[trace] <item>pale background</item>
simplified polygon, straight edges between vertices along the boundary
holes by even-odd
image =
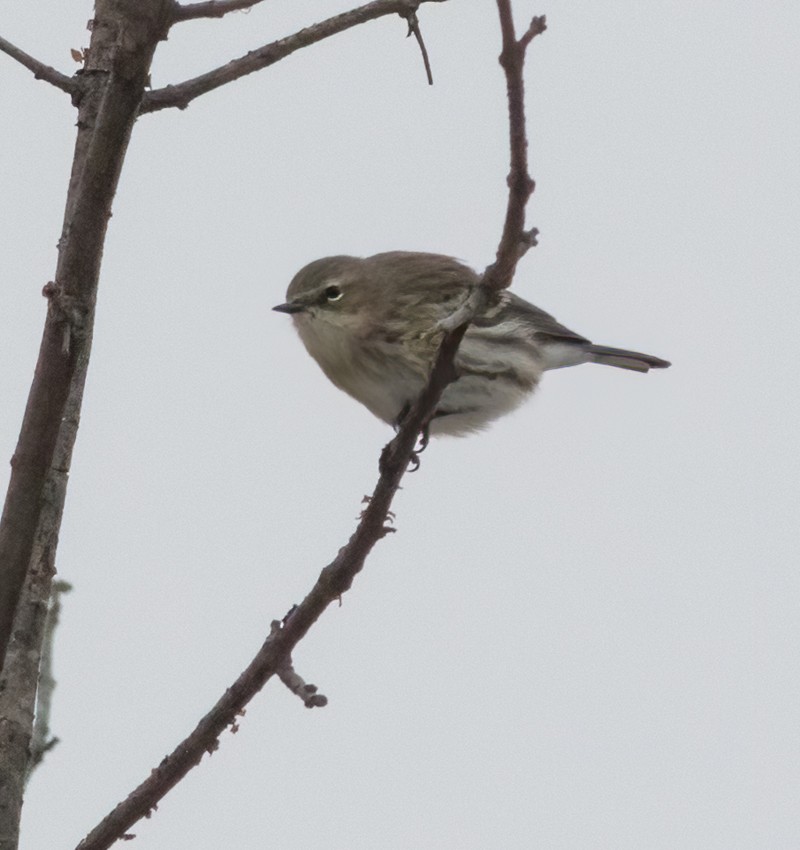
[[[536,399],[480,437],[434,442],[396,501],[398,533],[381,542],[341,608],[329,611],[296,653],[297,668],[331,698],[326,709],[308,711],[278,683],[266,687],[232,735],[136,831],[139,850],[442,848],[770,848],[800,848],[800,755],[797,334],[800,300],[800,8],[796,2],[518,2],[518,18],[546,12],[550,30],[533,45],[527,78],[532,172],[539,184],[528,214],[543,236],[520,268],[514,289],[597,342],[643,350],[673,360],[673,369],[644,376],[591,365],[547,375]],[[24,806],[24,848],[70,848],[188,732],[260,645],[270,622],[302,597],[351,531],[390,430],[325,381],[282,315],[270,312],[297,268],[320,255],[401,249],[446,251],[482,268],[493,256],[505,203],[506,119],[494,3],[455,0],[419,11],[437,85],[428,89],[416,46],[398,18],[383,19],[319,45],[178,110],[144,117],[134,130],[105,253],[94,350],[59,551],[59,575],[74,583],[58,637],[54,731],[62,740],[33,780]],[[53,275],[76,119],[67,98],[1,55],[0,442],[3,490],[46,312],[41,288]],[[158,51],[153,84],[179,81],[348,6],[346,2],[272,2],[223,21],[184,23]],[[0,32],[27,51],[71,74],[70,48],[86,46],[90,2],[1,0]]]

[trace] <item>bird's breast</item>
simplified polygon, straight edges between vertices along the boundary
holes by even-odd
[[[338,387],[366,406],[377,417],[391,424],[395,423],[407,401],[415,399],[424,386],[426,371],[416,362],[416,358],[400,340],[377,332],[363,336],[329,322],[309,316],[298,316],[296,322],[298,332],[308,352],[317,362],[327,377]]]

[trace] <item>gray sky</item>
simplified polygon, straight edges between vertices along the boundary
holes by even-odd
[[[362,850],[521,848],[795,850],[799,845],[800,754],[797,353],[800,196],[800,10],[795,2],[515,3],[520,20],[546,12],[550,29],[532,48],[527,79],[532,173],[539,184],[528,211],[542,238],[519,269],[514,289],[597,342],[643,350],[673,360],[671,371],[641,375],[591,365],[547,374],[534,400],[481,436],[435,441],[396,501],[398,533],[381,542],[341,608],[329,611],[296,653],[296,667],[331,699],[327,709],[308,711],[280,685],[270,685],[250,706],[240,728],[135,830],[141,850],[290,847]],[[54,731],[62,740],[33,781],[25,805],[23,847],[71,847],[183,737],[257,650],[272,620],[301,598],[351,532],[390,430],[327,382],[282,316],[271,312],[296,269],[317,256],[399,249],[444,251],[481,268],[493,258],[505,202],[506,120],[494,4],[454,0],[419,12],[437,84],[428,89],[416,47],[397,18],[380,21],[323,43],[177,111],[144,117],[135,129],[107,240],[92,363],[59,552],[59,575],[74,583],[58,638]],[[74,115],[67,98],[0,56],[3,239],[0,245],[0,483],[4,488],[46,311],[40,287],[52,277],[74,134]],[[153,85],[178,81],[341,9],[346,3],[276,1],[223,21],[183,24],[158,51]],[[69,49],[87,45],[91,4],[3,0],[1,34],[68,73]]]

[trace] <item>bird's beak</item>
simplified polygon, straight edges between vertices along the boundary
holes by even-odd
[[[303,305],[296,302],[286,302],[288,303],[279,304],[272,308],[275,311],[291,314],[302,312],[306,309]]]

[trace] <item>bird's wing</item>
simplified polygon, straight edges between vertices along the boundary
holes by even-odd
[[[504,321],[513,321],[529,328],[533,336],[542,342],[552,341],[567,342],[586,344],[590,341],[561,324],[550,314],[510,292],[506,291],[502,294],[500,304],[486,312],[483,316],[474,318],[473,324],[478,327],[488,327]]]

